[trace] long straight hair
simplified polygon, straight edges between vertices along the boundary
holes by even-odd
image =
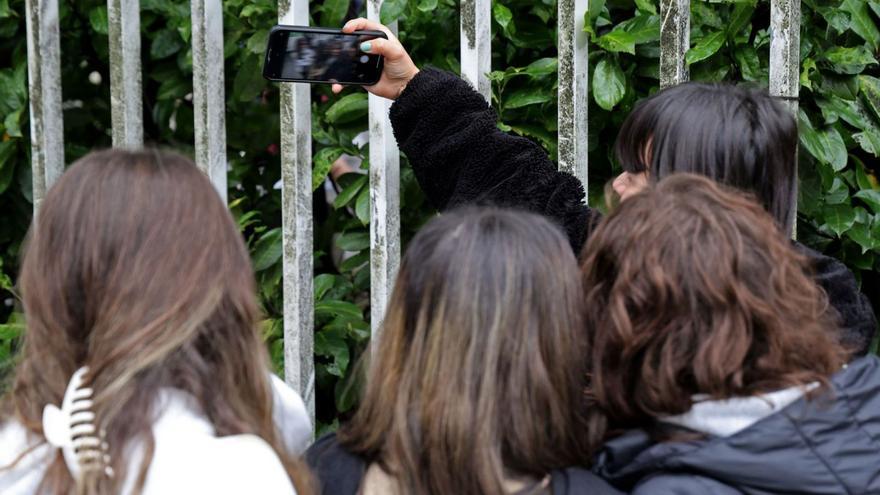
[[[585,247],[586,257],[582,265],[589,304],[587,314],[592,358],[591,393],[593,403],[589,410],[594,441],[599,442],[608,429],[650,427],[658,417],[682,414],[692,407],[694,394],[704,394],[713,399],[749,396],[813,382],[824,382],[846,362],[846,351],[836,339],[835,323],[829,318],[827,297],[811,278],[807,258],[796,251],[771,218],[752,197],[723,188],[707,178],[690,174],[677,174],[626,200],[605,219]]]
[[[118,494],[126,477],[131,444],[140,443],[146,450],[136,475],[136,492],[141,492],[155,446],[152,429],[159,389],[170,386],[192,395],[220,436],[249,433],[261,437],[275,450],[301,494],[308,488],[305,472],[285,451],[273,421],[268,356],[258,330],[259,313],[249,255],[232,218],[207,178],[187,158],[168,152],[111,150],[91,153],[71,166],[46,196],[30,233],[19,280],[26,318],[24,344],[11,389],[3,398],[1,420],[17,419],[32,433],[42,437],[42,410],[48,404],[60,404],[70,377],[81,366],[88,366],[97,425],[105,431],[115,477],[105,477],[101,471],[85,471],[81,484],[73,481],[60,452],[54,456],[40,487],[43,493]]]
[[[433,220],[416,235],[404,257],[387,312],[376,361],[372,363],[363,403],[351,422],[340,430],[339,439],[349,450],[383,466],[396,479],[401,493],[424,494],[476,493],[505,493],[504,482],[512,476],[542,477],[554,469],[588,462],[583,391],[586,379],[586,338],[582,318],[583,294],[572,249],[558,228],[539,216],[524,212],[493,209],[469,209],[445,214]]]
[[[722,184],[753,194],[785,232],[790,232],[796,212],[793,207],[796,191],[796,155],[798,143],[797,125],[793,116],[780,102],[761,89],[725,84],[712,84],[689,82],[666,89],[640,102],[622,124],[615,145],[615,156],[625,171],[637,173],[648,171],[651,181],[659,181],[672,174],[682,172],[706,176]]]

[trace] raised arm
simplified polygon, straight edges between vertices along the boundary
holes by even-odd
[[[434,69],[418,70],[400,44],[384,26],[364,19],[357,19],[347,23],[343,30],[384,29],[390,38],[371,45],[369,52],[385,55],[385,67],[382,78],[376,86],[368,87],[368,91],[396,101],[391,109],[390,117],[399,146],[409,159],[417,179],[430,202],[440,210],[468,204],[489,205],[519,208],[547,216],[561,226],[567,234],[575,252],[579,254],[595,214],[586,206],[584,186],[572,175],[559,171],[540,146],[528,139],[507,134],[497,129],[497,114],[467,82],[452,74]]]

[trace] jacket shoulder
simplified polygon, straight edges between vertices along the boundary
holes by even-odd
[[[741,492],[729,486],[710,478],[693,474],[659,473],[643,480],[631,491],[631,495],[703,495],[707,494],[720,495],[740,495]]]
[[[339,442],[335,433],[330,433],[317,440],[305,453],[305,459],[321,486],[318,493],[326,495],[356,495],[362,483],[366,469],[366,463],[364,459],[347,451]]]

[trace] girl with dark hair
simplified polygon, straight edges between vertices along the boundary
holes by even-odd
[[[584,298],[575,258],[563,234],[547,220],[531,213],[490,209],[466,209],[445,214],[431,221],[413,239],[403,259],[383,325],[375,361],[371,363],[364,396],[355,417],[335,435],[326,436],[309,449],[306,457],[317,475],[325,495],[466,494],[619,494],[580,465],[588,460],[584,388],[587,380],[586,339],[582,321]]]
[[[5,495],[56,494],[229,494],[252,493],[287,495],[309,493],[307,469],[295,458],[311,437],[311,426],[300,397],[269,373],[269,360],[259,329],[260,317],[250,259],[235,222],[208,179],[188,158],[165,152],[112,150],[92,153],[72,165],[48,193],[31,228],[19,281],[27,328],[12,383],[0,402],[0,492]]]
[[[366,89],[377,95],[396,100],[389,114],[400,149],[405,152],[420,184],[431,203],[440,210],[467,204],[486,204],[517,207],[547,216],[564,229],[575,252],[579,254],[599,214],[585,205],[584,186],[572,175],[559,171],[539,145],[525,138],[512,136],[497,129],[497,115],[477,91],[457,76],[433,69],[418,70],[398,40],[384,26],[361,18],[347,22],[343,30],[380,29],[387,31],[389,40],[373,40],[368,51],[386,56],[381,82]],[[790,113],[766,92],[727,85],[688,83],[659,92],[641,103],[626,120],[617,138],[616,154],[625,171],[614,183],[614,189],[624,198],[648,184],[677,172],[697,173],[745,191],[754,193],[785,232],[790,232],[795,213],[791,208],[796,190],[797,125]],[[811,260],[817,279],[839,316],[842,339],[857,355],[866,353],[877,327],[874,313],[866,297],[860,293],[854,276],[841,262],[797,244]]]
[[[588,241],[583,268],[586,290],[591,363],[590,433],[596,444],[611,435],[593,470],[622,490],[635,494],[851,494],[880,494],[880,360],[875,356],[862,357],[846,365],[847,351],[834,339],[834,322],[827,317],[825,295],[808,276],[807,258],[795,250],[768,213],[744,194],[724,189],[705,177],[681,173],[631,197],[605,219]]]

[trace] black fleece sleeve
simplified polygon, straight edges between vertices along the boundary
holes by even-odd
[[[836,310],[839,316],[838,322],[840,326],[842,343],[855,351],[855,357],[867,354],[877,329],[877,321],[872,307],[866,296],[859,289],[854,275],[841,261],[818,252],[799,243],[795,243],[796,247],[810,258],[814,271],[814,278],[827,294],[830,305]]]
[[[424,69],[410,82],[391,108],[390,116],[397,142],[410,161],[417,179],[430,202],[441,210],[468,204],[514,207],[542,214],[560,225],[567,235],[576,254],[580,253],[591,226],[599,216],[585,204],[585,191],[580,181],[572,175],[559,171],[541,147],[528,139],[507,134],[497,129],[497,114],[468,83],[455,75],[434,69]]]

